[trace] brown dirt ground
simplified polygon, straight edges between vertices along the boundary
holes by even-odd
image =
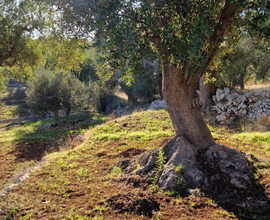
[[[36,178],[32,181],[28,180],[13,191],[13,195],[31,195],[31,198],[34,202],[35,206],[22,202],[22,206],[18,214],[22,218],[26,217],[30,212],[32,219],[73,219],[71,218],[66,218],[66,214],[76,209],[76,213],[91,218],[102,214],[103,219],[210,219],[253,219],[254,212],[258,217],[254,219],[269,219],[270,214],[269,207],[270,190],[269,183],[269,175],[263,176],[260,180],[267,186],[263,189],[260,185],[254,185],[249,191],[239,190],[236,194],[234,189],[229,187],[224,179],[220,179],[213,181],[214,185],[208,189],[201,189],[201,193],[197,196],[193,195],[175,198],[155,190],[151,190],[148,184],[137,181],[126,183],[117,178],[113,180],[107,177],[113,164],[121,159],[131,158],[136,155],[146,150],[146,148],[136,149],[135,146],[128,146],[127,149],[120,152],[115,151],[119,146],[123,146],[123,142],[115,141],[112,143],[108,143],[106,150],[93,155],[96,159],[97,166],[82,159],[80,161],[80,167],[87,169],[89,173],[93,173],[93,180],[84,180],[78,189],[78,184],[75,184],[77,177],[73,172],[63,172],[61,170],[56,174],[50,173],[50,168],[53,164],[48,165],[48,169],[42,169],[36,173]],[[49,178],[55,179],[61,177],[61,175],[69,175],[70,182],[65,188],[64,194],[56,188],[54,191],[43,192],[38,183],[41,182],[47,182]],[[255,201],[267,201],[267,209],[259,206],[242,207],[240,203],[249,201],[251,205]],[[158,146],[159,142],[151,141],[152,147]],[[89,152],[81,151],[81,153],[91,153],[91,148]],[[246,213],[244,217],[240,217],[242,213]],[[50,204],[58,204],[55,206]],[[234,212],[235,216],[231,213]]]

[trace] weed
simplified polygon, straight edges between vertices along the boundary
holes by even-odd
[[[114,166],[110,174],[109,175],[110,178],[112,178],[116,176],[121,175],[123,172],[122,168],[117,166]]]
[[[157,154],[155,166],[154,171],[155,169],[155,173],[154,176],[152,180],[153,180],[153,183],[151,183],[155,186],[160,176],[160,175],[163,170],[166,163],[166,159],[167,159],[163,150],[161,149],[160,149]],[[155,188],[157,187],[153,187]]]
[[[174,168],[175,172],[178,172],[180,175],[183,171],[183,167],[182,164],[179,164],[176,168],[175,166],[175,170]]]

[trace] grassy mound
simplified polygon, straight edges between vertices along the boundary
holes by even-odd
[[[180,194],[173,196],[171,192],[164,192],[156,186],[136,185],[136,181],[130,185],[120,181],[118,177],[123,174],[120,168],[111,169],[114,164],[120,160],[131,158],[145,151],[159,146],[160,142],[166,137],[170,137],[175,134],[168,113],[164,111],[147,111],[113,120],[105,124],[97,126],[87,132],[87,139],[82,145],[70,150],[54,153],[47,155],[47,163],[40,169],[36,170],[30,178],[16,186],[7,197],[0,199],[0,216],[12,219],[269,219],[269,208],[270,188],[270,133],[239,133],[220,127],[209,126],[217,142],[244,152],[254,167],[254,174],[264,194],[267,205],[262,207],[258,205],[257,208],[244,206],[235,207],[232,209],[216,202],[216,198],[220,201],[231,201],[238,192],[232,192],[227,188],[216,189],[220,194],[215,193],[213,197],[201,192],[196,196],[192,195],[184,197]]]

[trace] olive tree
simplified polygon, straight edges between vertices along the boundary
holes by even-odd
[[[72,109],[76,110],[84,106],[86,93],[85,92],[85,85],[81,82],[76,77],[71,75],[71,73],[64,75],[61,73],[54,73],[50,71],[40,70],[35,76],[32,80],[28,80],[27,83],[28,88],[26,92],[26,101],[28,105],[34,113],[40,114],[44,116],[50,111],[54,112],[55,120],[60,125],[60,120],[59,116],[58,111],[64,109],[67,111],[67,119],[68,121],[69,114]]]
[[[67,123],[69,119],[69,115],[71,111],[72,110],[81,110],[85,105],[85,101],[87,97],[86,89],[85,84],[78,79],[75,75],[69,72],[63,78],[61,84],[61,99],[62,107],[66,109],[67,117]]]
[[[245,37],[236,45],[229,51],[222,56],[219,57],[219,62],[216,75],[217,79],[217,87],[228,87],[234,90],[236,86],[240,86],[241,90],[244,89],[244,84],[248,81],[255,77],[255,72],[252,64],[255,58],[254,56],[255,50],[254,40],[247,37]]]
[[[220,44],[224,39],[225,34],[234,18],[241,15],[244,10],[251,6],[256,10],[257,5],[251,5],[248,1],[236,0],[203,0],[199,1],[195,0],[184,1],[178,0],[148,0],[144,1],[126,0],[75,1],[77,5],[84,5],[87,10],[80,11],[71,1],[65,0],[65,10],[83,17],[88,16],[89,23],[85,22],[86,29],[95,28],[95,33],[97,38],[103,39],[103,44],[109,51],[106,62],[110,66],[115,69],[130,68],[141,64],[143,58],[157,52],[162,60],[162,91],[176,134],[170,141],[158,148],[146,152],[134,159],[121,164],[125,173],[142,175],[146,178],[153,177],[155,163],[157,159],[158,151],[162,150],[167,158],[165,167],[157,182],[162,189],[171,189],[177,185],[178,175],[174,168],[181,164],[184,168],[181,177],[192,187],[204,185],[210,178],[203,171],[198,162],[199,157],[217,172],[229,179],[228,184],[237,187],[244,188],[248,186],[251,181],[250,174],[246,159],[240,152],[215,143],[200,111],[199,99],[196,90],[197,84],[216,54]],[[132,70],[126,73],[125,78],[130,79],[132,75]],[[259,6],[263,7],[266,1],[259,1]],[[140,164],[140,169],[136,169],[138,164]]]

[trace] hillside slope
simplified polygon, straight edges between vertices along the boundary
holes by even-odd
[[[0,215],[16,219],[156,219],[268,219],[270,215],[269,205],[270,191],[270,133],[239,133],[220,127],[209,126],[217,142],[242,151],[249,160],[254,172],[254,176],[257,180],[257,184],[250,190],[237,190],[223,184],[223,180],[217,180],[215,184],[203,189],[188,190],[193,193],[189,196],[187,186],[183,183],[180,191],[164,192],[155,185],[149,185],[140,181],[139,177],[130,182],[126,182],[120,168],[112,168],[114,164],[121,160],[132,158],[145,151],[159,146],[160,142],[165,138],[173,136],[174,132],[168,113],[164,111],[147,111],[120,118],[98,126],[88,132],[88,138],[82,145],[72,150],[49,154],[45,166],[35,171],[29,179],[13,188],[9,196],[1,200]]]

